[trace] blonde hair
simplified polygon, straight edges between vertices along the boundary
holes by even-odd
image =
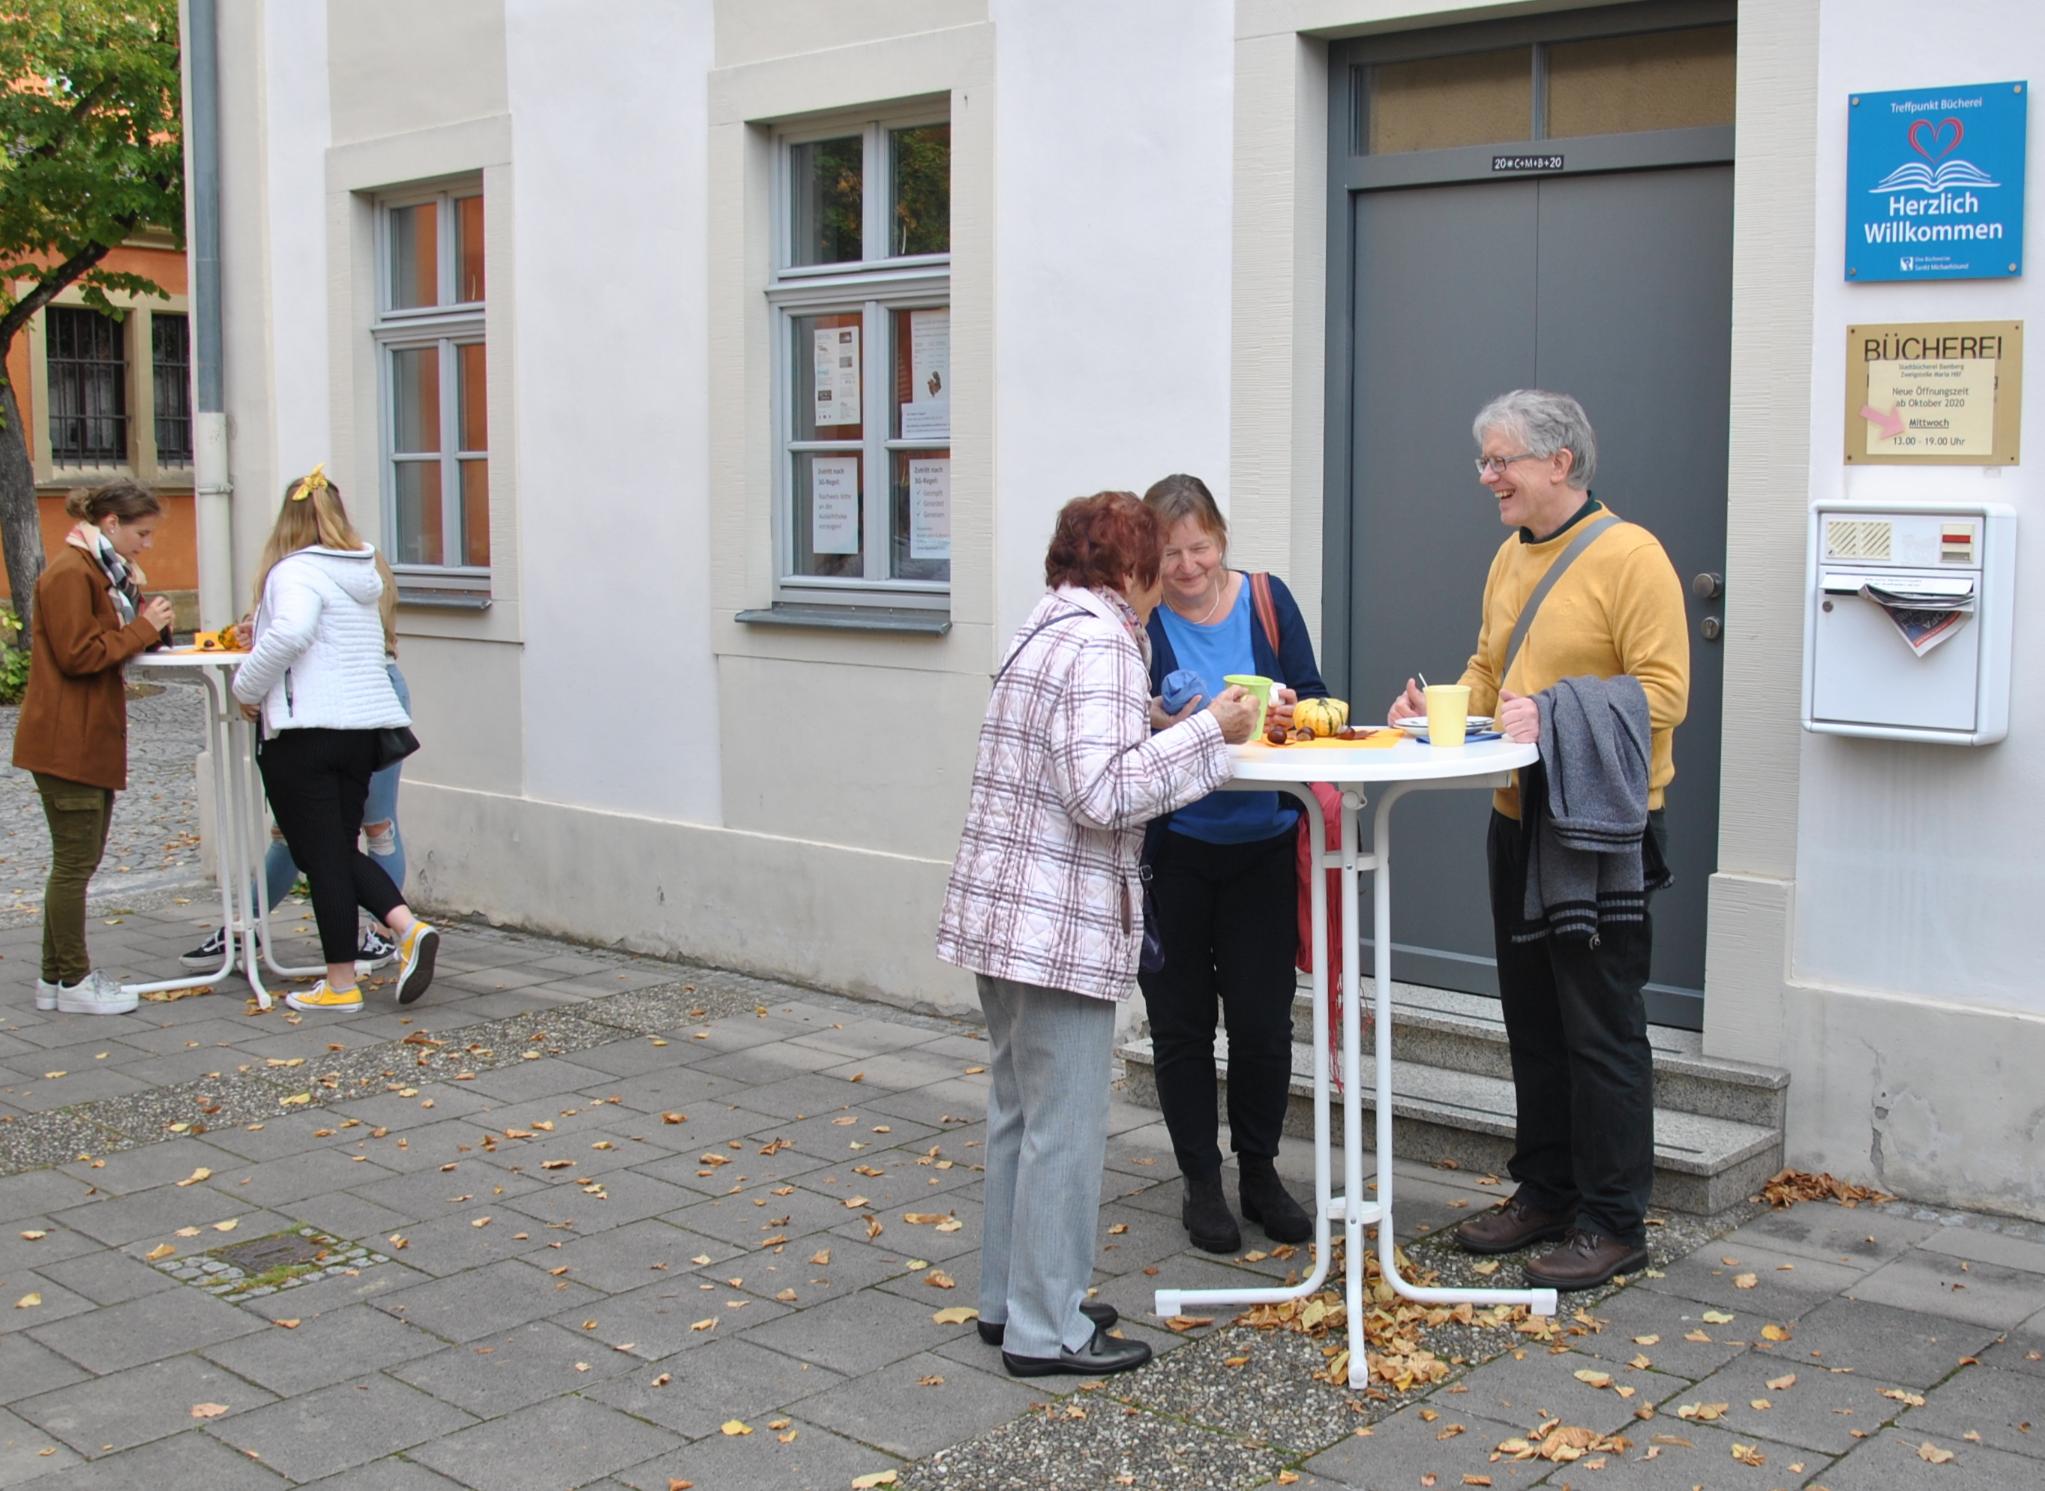
[[[274,526],[264,545],[255,577],[253,606],[259,610],[269,574],[284,557],[315,545],[355,552],[366,546],[348,518],[338,488],[326,478],[322,469],[316,466],[312,472],[289,483]]]
[[[395,621],[398,598],[398,584],[395,574],[379,549],[374,555],[374,563],[384,587],[379,602],[379,613],[384,635],[386,656],[395,658],[398,651]]]

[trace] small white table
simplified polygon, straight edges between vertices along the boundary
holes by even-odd
[[[1558,1297],[1553,1289],[1426,1288],[1410,1283],[1399,1274],[1394,1227],[1390,875],[1392,806],[1409,792],[1429,789],[1502,787],[1510,771],[1538,760],[1537,746],[1501,740],[1440,749],[1408,737],[1387,748],[1273,747],[1260,742],[1234,748],[1237,772],[1225,790],[1283,792],[1302,803],[1315,849],[1312,882],[1316,1263],[1309,1277],[1291,1287],[1155,1291],[1155,1312],[1168,1319],[1193,1307],[1267,1304],[1311,1296],[1320,1290],[1330,1266],[1331,1221],[1341,1219],[1345,1238],[1349,1386],[1360,1389],[1368,1381],[1364,1297],[1367,1255],[1363,1228],[1376,1224],[1382,1275],[1399,1295],[1426,1304],[1526,1305],[1535,1315],[1554,1315]],[[1363,1134],[1350,1106],[1360,1091],[1359,903],[1357,873],[1372,874],[1373,904],[1376,1200],[1364,1200]],[[1343,1195],[1332,1195],[1326,871],[1340,870],[1341,908],[1349,943],[1343,962],[1342,1070],[1345,1099]],[[1327,782],[1342,788],[1339,850],[1327,851],[1323,813],[1309,783]],[[1370,853],[1359,846],[1359,819],[1367,787],[1377,787]]]
[[[239,966],[264,1010],[271,1008],[272,1000],[258,966],[266,961],[274,974],[284,978],[309,976],[324,970],[285,968],[274,960],[266,879],[262,871],[261,841],[265,817],[263,788],[254,761],[254,726],[243,717],[231,689],[232,673],[248,654],[167,650],[142,654],[130,660],[131,669],[196,671],[207,689],[207,750],[212,774],[211,839],[222,900],[223,962],[217,970],[193,977],[124,985],[126,991],[139,994],[193,988],[225,978]]]

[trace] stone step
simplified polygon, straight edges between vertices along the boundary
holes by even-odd
[[[1428,1162],[1454,1160],[1462,1169],[1504,1175],[1514,1136],[1514,1095],[1510,1079],[1401,1059],[1394,1060],[1392,1100],[1394,1151],[1400,1158]],[[1780,1128],[1658,1106],[1656,1112],[1654,1205],[1678,1211],[1712,1215],[1748,1197],[1781,1167],[1783,1147]],[[1285,1133],[1302,1139],[1312,1136],[1312,1071],[1310,1047],[1295,1042]],[[1151,1041],[1145,1037],[1117,1048],[1126,1065],[1124,1095],[1143,1106],[1158,1107]],[[1366,1079],[1352,1109],[1365,1124],[1374,1124],[1377,1097],[1366,1057]],[[1225,1126],[1227,1069],[1224,1038],[1218,1036],[1219,1104]],[[1338,1137],[1343,1120],[1340,1094],[1332,1118]]]
[[[1649,1034],[1654,1053],[1657,1108],[1735,1121],[1780,1131],[1784,1126],[1789,1075],[1785,1070],[1705,1056],[1700,1032],[1650,1025]],[[1447,1071],[1510,1080],[1510,1054],[1498,999],[1394,981],[1393,990],[1394,1050],[1400,1060]],[[1292,1008],[1294,1041],[1308,1043],[1312,1034],[1312,999],[1303,979]],[[1372,978],[1360,980],[1366,1006],[1371,998]]]

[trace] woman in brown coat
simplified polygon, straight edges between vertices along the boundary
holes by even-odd
[[[85,937],[86,888],[104,852],[114,794],[126,788],[127,738],[123,664],[165,638],[173,610],[162,596],[144,599],[136,560],[151,544],[162,507],[156,496],[128,481],[72,493],[66,511],[78,521],[36,584],[30,627],[31,671],[16,730],[12,764],[33,773],[50,829],[53,855],[45,896],[41,973],[36,992],[37,1009],[89,1014],[119,1014],[136,1009],[137,996],[123,991],[118,978],[91,968]]]

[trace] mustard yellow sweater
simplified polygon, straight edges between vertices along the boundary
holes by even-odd
[[[1652,732],[1649,808],[1662,807],[1666,785],[1675,775],[1671,734],[1687,713],[1689,682],[1688,626],[1681,583],[1660,543],[1643,528],[1624,522],[1605,531],[1583,551],[1546,597],[1504,685],[1514,693],[1531,696],[1568,677],[1633,675],[1646,693]],[[1516,532],[1499,547],[1486,580],[1479,640],[1460,681],[1471,688],[1470,712],[1495,715],[1505,651],[1522,608],[1537,583],[1578,532],[1576,524],[1547,540],[1529,543]],[[1504,816],[1519,818],[1517,776],[1513,785],[1494,794],[1494,805]]]

